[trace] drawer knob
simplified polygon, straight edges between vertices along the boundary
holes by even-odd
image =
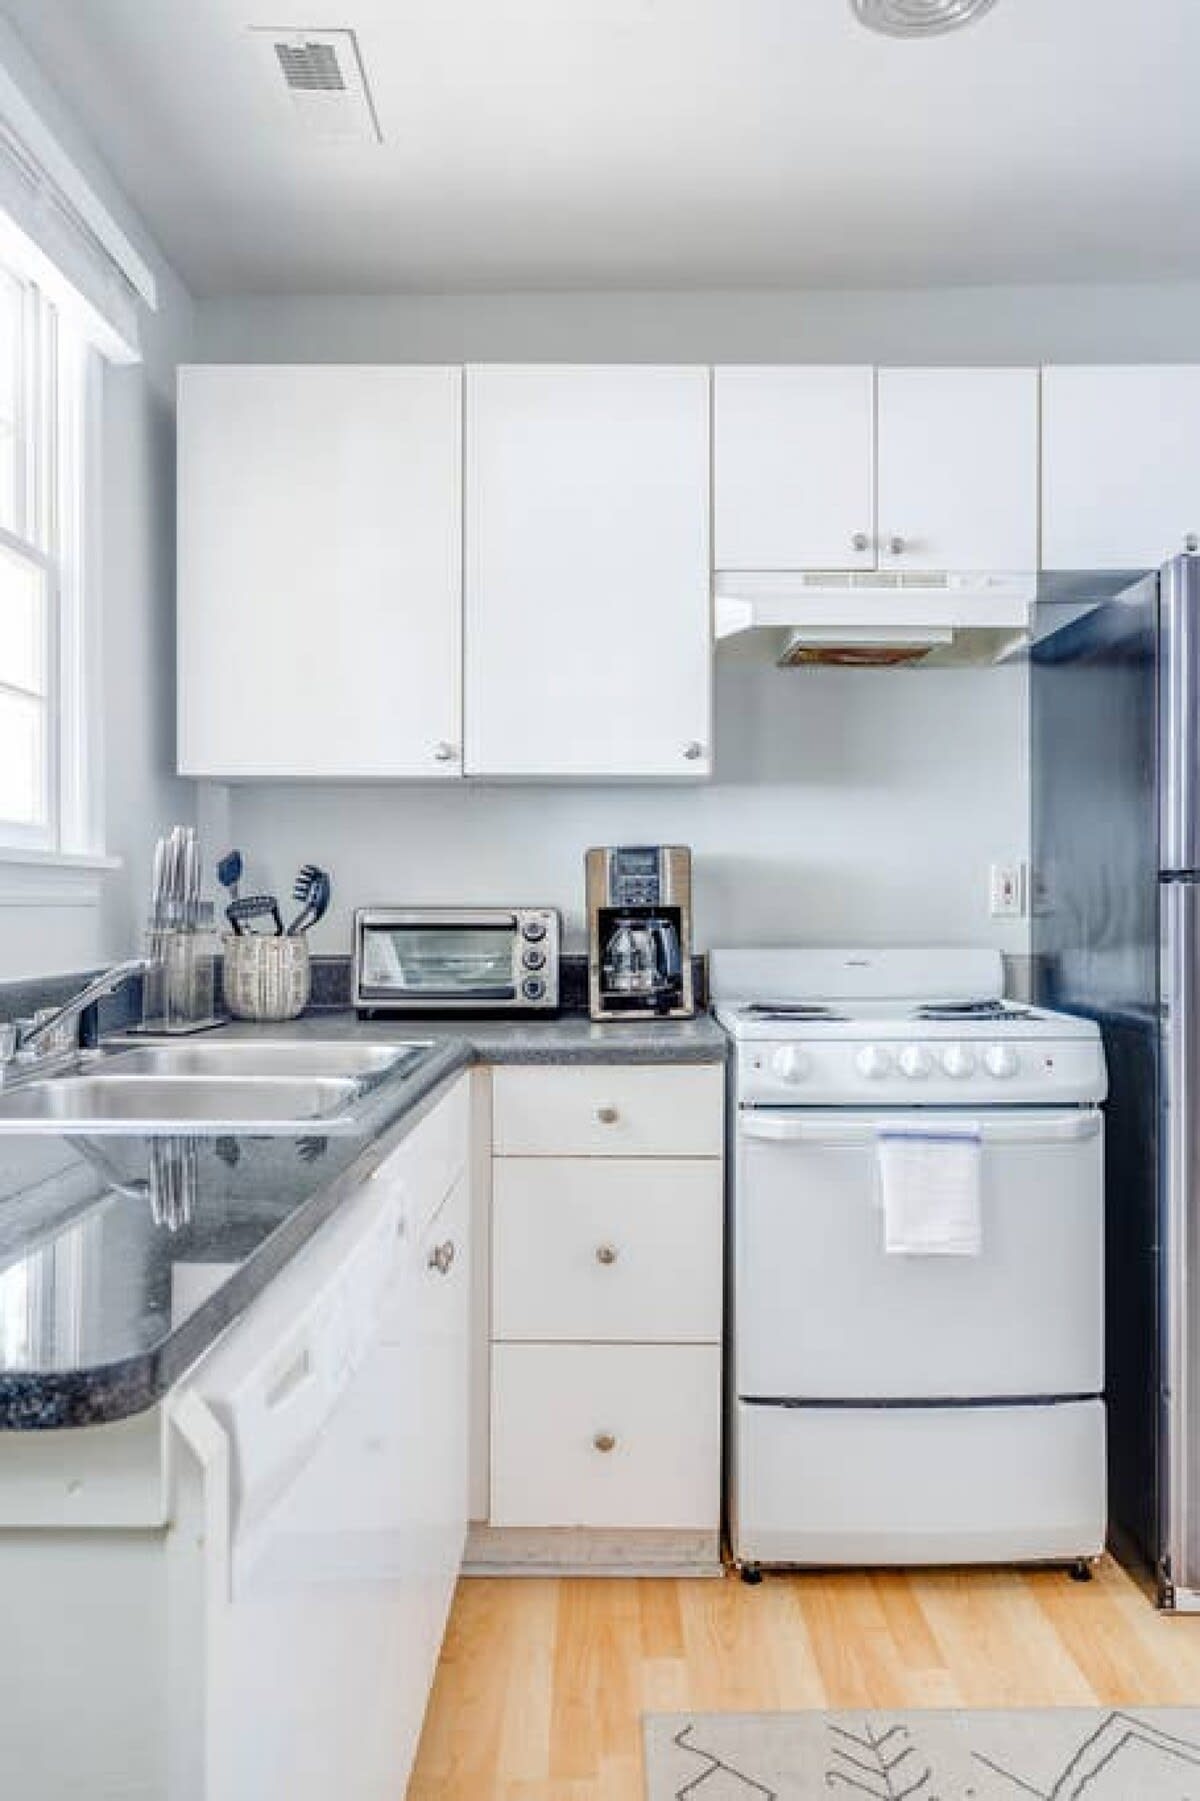
[[[610,1432],[598,1432],[594,1437],[593,1442],[594,1448],[600,1453],[610,1453],[616,1446],[616,1437]]]
[[[451,1240],[447,1240],[443,1244],[436,1246],[431,1250],[428,1261],[428,1267],[435,1270],[442,1275],[447,1275],[452,1267],[455,1257],[455,1243]]]
[[[609,1103],[598,1107],[596,1111],[597,1119],[604,1124],[613,1124],[619,1119],[619,1113],[617,1107]]]
[[[618,1256],[618,1251],[615,1246],[608,1244],[602,1244],[596,1248],[596,1259],[601,1265],[610,1266],[616,1263]]]

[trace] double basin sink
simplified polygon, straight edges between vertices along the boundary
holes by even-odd
[[[132,1134],[142,1131],[286,1132],[353,1123],[356,1108],[384,1082],[412,1072],[434,1047],[421,1043],[366,1044],[245,1040],[241,1042],[138,1045],[108,1049],[61,1074],[27,1077],[0,1091],[0,1133],[98,1131]]]

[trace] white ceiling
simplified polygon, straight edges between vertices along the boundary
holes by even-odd
[[[1001,0],[975,27],[931,41],[902,43],[864,32],[840,0],[293,0],[0,0],[0,6],[70,105],[174,262],[197,293],[636,287],[880,286],[980,282],[1147,280],[1200,275],[1200,135],[1193,96],[1200,53],[1200,0]],[[247,26],[352,27],[357,33],[385,140],[383,144],[315,144],[296,135]]]

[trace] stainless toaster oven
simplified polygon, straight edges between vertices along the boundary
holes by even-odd
[[[559,1006],[561,919],[553,908],[362,908],[355,913],[352,980],[353,1004],[360,1014],[554,1012]]]

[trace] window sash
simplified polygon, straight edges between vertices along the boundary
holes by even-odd
[[[68,471],[62,458],[57,319],[53,309],[32,283],[19,283],[15,322],[12,527],[0,527],[0,555],[37,572],[41,582],[40,679],[35,682],[0,663],[0,694],[11,698],[4,710],[14,726],[21,713],[32,714],[41,739],[34,765],[38,792],[30,792],[7,810],[20,816],[5,817],[4,797],[0,790],[0,848],[55,850],[63,848],[62,832],[64,661],[59,487],[64,477],[77,477],[78,471]]]

